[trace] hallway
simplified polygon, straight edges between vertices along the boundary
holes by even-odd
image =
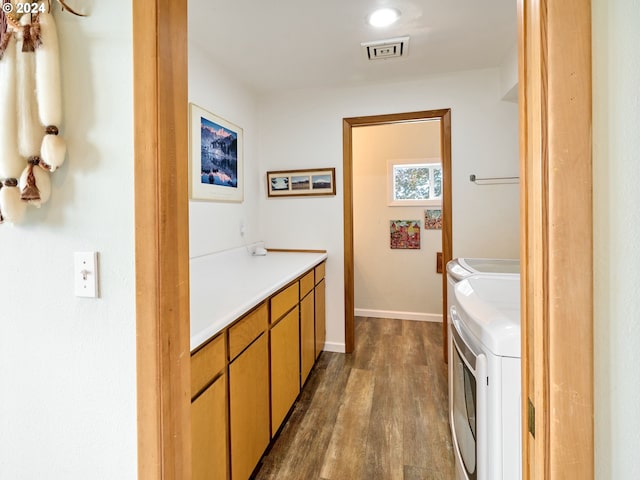
[[[351,355],[323,352],[288,420],[263,462],[255,478],[286,480],[303,479],[342,480],[346,479],[389,480],[449,480],[454,478],[452,445],[448,422],[446,366],[442,361],[442,328],[440,323],[433,323],[357,317],[356,322],[356,349]]]

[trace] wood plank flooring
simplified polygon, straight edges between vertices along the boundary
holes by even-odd
[[[349,355],[324,352],[319,359],[287,421],[255,475],[257,480],[450,480],[454,478],[454,462],[448,420],[446,365],[442,361],[442,326],[436,323],[367,318],[356,318],[356,345],[354,353]]]

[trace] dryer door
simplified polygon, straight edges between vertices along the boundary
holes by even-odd
[[[484,354],[480,353],[476,354],[472,349],[463,339],[460,330],[460,321],[453,306],[451,312],[452,325],[451,334],[452,355],[451,374],[452,387],[451,416],[455,454],[458,459],[457,464],[464,466],[464,479],[473,480],[478,479],[478,424],[480,419],[478,414],[483,402],[478,397],[477,378],[482,378],[486,359]]]

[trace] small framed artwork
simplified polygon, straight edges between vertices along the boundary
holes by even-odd
[[[420,233],[421,229],[419,220],[390,220],[390,249],[420,249]]]
[[[209,112],[194,104],[190,104],[190,197],[195,200],[205,200],[227,202],[243,202],[243,130],[238,126]]]
[[[295,196],[336,195],[335,176],[335,168],[327,168],[325,169],[288,170],[284,171],[273,171],[267,172],[267,187],[268,197]]]
[[[425,209],[425,220],[424,229],[442,229],[442,209]]]

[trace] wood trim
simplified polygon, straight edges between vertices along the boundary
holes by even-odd
[[[451,113],[450,109],[435,110],[361,117],[343,118],[343,186],[344,190],[343,211],[344,245],[344,281],[345,325],[345,349],[347,354],[353,352],[355,346],[354,325],[354,255],[353,232],[353,159],[352,128],[356,127],[400,123],[433,119],[441,119],[441,151],[443,170],[444,193],[443,198],[443,222],[442,239],[443,261],[445,265],[452,257],[452,215],[451,184]],[[445,362],[447,358],[447,328],[445,320],[443,324],[443,350]],[[446,308],[447,286],[446,277],[443,277],[443,296],[445,304],[443,308],[446,316]]]
[[[138,479],[191,479],[189,310],[188,214],[187,169],[184,163],[188,157],[187,76],[187,0],[140,0],[133,3],[135,210],[137,369],[138,447]]]
[[[592,97],[591,34],[591,2],[587,0],[548,2],[548,25],[549,39],[548,64],[549,124],[553,126],[549,131],[549,288],[548,294],[549,310],[548,340],[549,344],[549,394],[550,478],[569,478],[590,479],[594,477],[593,412],[593,258],[591,101]]]
[[[442,265],[445,266],[452,258],[452,178],[451,135],[451,112],[448,110],[440,116],[441,124],[441,148],[443,179],[443,215],[442,238]],[[443,343],[443,354],[444,362],[448,364],[448,336],[447,313],[449,307],[447,303],[448,293],[448,284],[446,274],[442,274],[443,315],[442,319]]]
[[[353,227],[353,187],[352,128],[358,124],[350,119],[343,119],[343,224],[344,246],[344,293],[345,315],[345,353],[353,353],[355,346],[355,338],[354,334],[355,330],[354,275],[354,250]]]
[[[569,478],[594,479],[593,384],[593,313],[591,121],[591,16],[589,0],[570,0],[558,2],[520,0],[518,4],[520,75],[520,134],[522,190],[521,195],[522,322],[523,413],[530,398],[535,408],[535,437],[528,432],[528,424],[523,419],[523,479]]]

